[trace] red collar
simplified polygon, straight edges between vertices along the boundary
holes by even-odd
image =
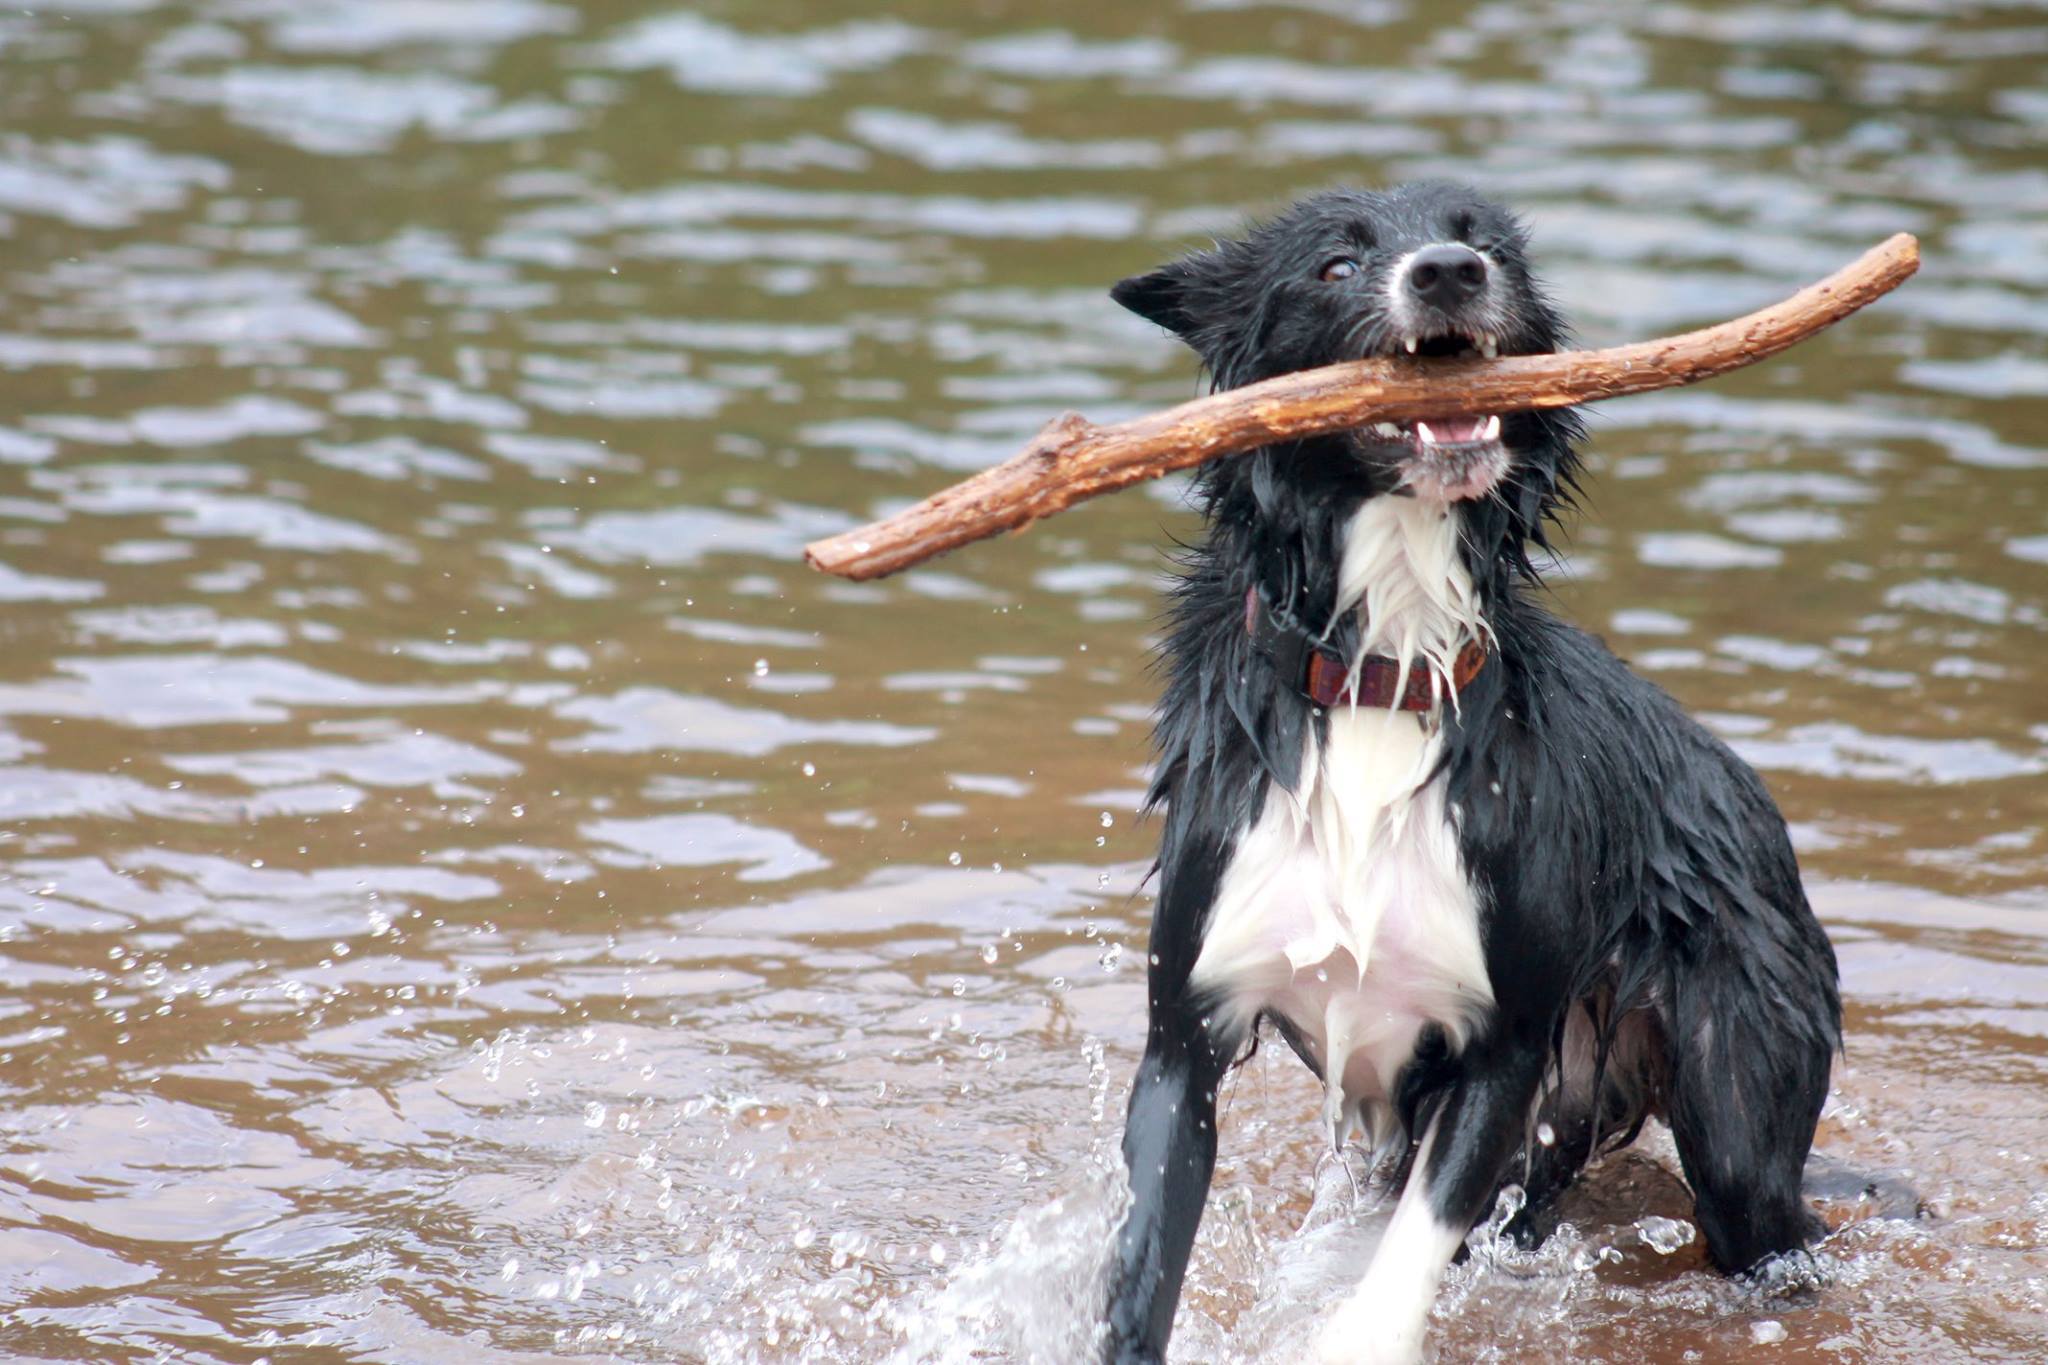
[[[1358,707],[1427,712],[1433,709],[1438,699],[1427,664],[1417,661],[1407,668],[1406,684],[1395,701],[1404,665],[1399,660],[1379,655],[1365,655],[1356,672],[1289,615],[1266,602],[1256,586],[1245,597],[1245,627],[1256,648],[1270,659],[1281,676],[1323,709],[1355,703]],[[1452,664],[1450,684],[1453,693],[1462,692],[1484,667],[1489,656],[1483,643],[1475,639],[1462,646]]]

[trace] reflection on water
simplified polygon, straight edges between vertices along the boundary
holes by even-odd
[[[1556,575],[1563,604],[1697,710],[1773,782],[1843,957],[1851,1024],[1822,1150],[1912,1180],[1936,1216],[1916,1224],[1841,1203],[1824,1293],[1769,1300],[1708,1276],[1663,1148],[1613,1161],[1541,1252],[1482,1244],[1439,1304],[1442,1358],[1717,1359],[1770,1347],[1810,1360],[2031,1359],[2047,1327],[2048,723],[2040,672],[2048,620],[2048,106],[2038,88],[2048,24],[2025,6],[1187,2],[1167,10],[640,0],[76,0],[0,16],[0,589],[8,644],[0,676],[0,1348],[20,1357],[90,1359],[1074,1359],[1115,1187],[1121,1091],[1140,1035],[1146,642],[1168,537],[1191,529],[1173,487],[1131,494],[884,584],[844,585],[802,571],[796,549],[998,458],[1064,406],[1107,420],[1191,394],[1189,365],[1101,288],[1254,208],[1324,182],[1461,174],[1527,210],[1560,295],[1595,344],[1701,323],[1778,296],[1898,228],[1923,235],[1923,276],[1870,314],[1758,371],[1598,412],[1588,513]],[[1282,1360],[1378,1232],[1314,1137],[1312,1088],[1269,1048],[1232,1082],[1221,1174],[1177,1338],[1186,1361]]]

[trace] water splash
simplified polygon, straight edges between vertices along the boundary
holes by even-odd
[[[1697,1234],[1692,1224],[1681,1220],[1650,1214],[1636,1221],[1635,1228],[1643,1244],[1663,1256],[1669,1256],[1694,1242]]]
[[[1102,1042],[1090,1037],[1082,1049],[1089,1068],[1089,1120],[1098,1132],[1066,1191],[1018,1213],[988,1251],[963,1263],[946,1281],[890,1307],[881,1315],[884,1327],[898,1338],[890,1365],[1001,1359],[1028,1365],[1057,1365],[1093,1358],[1100,1346],[1100,1309],[1115,1232],[1129,1206],[1130,1194],[1115,1136],[1108,1125],[1110,1075]]]

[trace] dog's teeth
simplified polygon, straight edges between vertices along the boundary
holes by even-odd
[[[1404,340],[1405,349],[1408,354],[1415,354],[1417,350],[1419,342],[1417,337],[1413,335],[1408,335]]]
[[[1497,338],[1492,334],[1484,334],[1481,339],[1481,352],[1489,359],[1497,358],[1498,352],[1498,345]]]
[[[1372,432],[1381,438],[1391,440],[1399,437],[1399,428],[1396,424],[1387,422],[1373,423]]]
[[[1424,445],[1434,444],[1436,439],[1433,432],[1426,422],[1418,421],[1415,425],[1416,432]]]
[[[1490,415],[1482,426],[1480,436],[1482,440],[1496,440],[1499,436],[1501,428],[1501,421],[1499,415]]]

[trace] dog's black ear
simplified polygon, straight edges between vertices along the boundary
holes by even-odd
[[[1171,263],[1147,274],[1125,278],[1110,290],[1112,299],[1125,308],[1185,338],[1190,337],[1196,322],[1188,308],[1188,289],[1195,276],[1190,259]]]

